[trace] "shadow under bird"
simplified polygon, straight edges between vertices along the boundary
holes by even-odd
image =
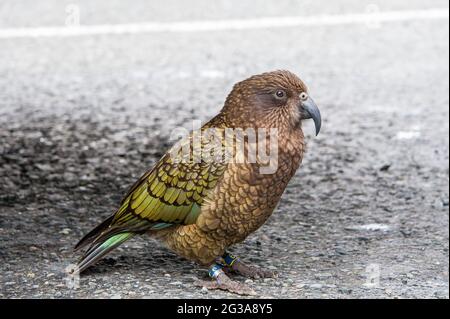
[[[208,267],[210,279],[200,284],[209,289],[220,289],[240,294],[255,294],[250,287],[229,277],[234,273],[253,278],[270,277],[276,274],[248,264],[226,252],[230,246],[240,242],[263,225],[272,213],[280,199],[286,187],[300,165],[305,151],[304,135],[302,129],[302,121],[308,119],[314,120],[317,136],[321,126],[321,116],[318,108],[309,95],[306,85],[294,74],[288,71],[275,71],[253,76],[234,85],[221,111],[201,128],[201,132],[213,128],[221,132],[230,129],[248,130],[275,129],[277,146],[276,168],[270,174],[261,170],[268,164],[257,156],[252,162],[244,154],[244,160],[235,160],[242,152],[233,152],[234,160],[193,160],[192,154],[180,162],[173,154],[182,154],[174,147],[170,150],[130,188],[117,211],[81,239],[75,248],[89,247],[78,264],[78,271],[82,272],[120,244],[139,234],[147,234],[159,240],[180,256]],[[254,146],[248,137],[241,139],[246,154]],[[209,150],[211,141],[202,137],[200,150]],[[191,144],[195,136],[192,132],[185,140]]]

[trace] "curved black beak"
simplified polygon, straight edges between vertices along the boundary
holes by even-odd
[[[301,102],[301,111],[302,119],[313,119],[315,125],[316,131],[316,137],[319,133],[321,128],[321,114],[319,109],[315,103],[312,98],[308,97],[308,99],[304,101]]]

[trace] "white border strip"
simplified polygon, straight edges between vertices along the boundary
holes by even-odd
[[[67,27],[12,28],[0,29],[0,39],[21,38],[60,37],[66,37],[100,35],[113,35],[128,34],[151,33],[181,33],[215,31],[245,30],[252,29],[277,28],[307,26],[330,26],[359,24],[374,25],[390,22],[396,22],[416,20],[436,20],[449,19],[449,8],[408,11],[397,11],[332,15],[308,16],[274,17],[266,17],[249,19],[231,20],[216,20],[194,21],[163,23],[153,23],[98,25],[86,25]]]

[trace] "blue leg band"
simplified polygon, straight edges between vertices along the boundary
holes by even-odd
[[[230,267],[234,265],[233,264],[238,260],[238,258],[228,253],[226,253],[221,257],[223,258],[226,265]]]
[[[224,266],[220,264],[213,264],[209,269],[208,273],[210,277],[214,279],[218,277],[218,276],[222,271],[222,269]]]

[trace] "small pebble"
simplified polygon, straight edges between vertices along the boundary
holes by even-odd
[[[71,229],[67,228],[62,229],[59,233],[61,234],[68,235],[71,231]]]
[[[168,284],[172,285],[182,285],[182,282],[180,281],[175,281]]]
[[[309,287],[315,289],[319,289],[323,288],[323,285],[321,284],[313,284],[309,285]]]

